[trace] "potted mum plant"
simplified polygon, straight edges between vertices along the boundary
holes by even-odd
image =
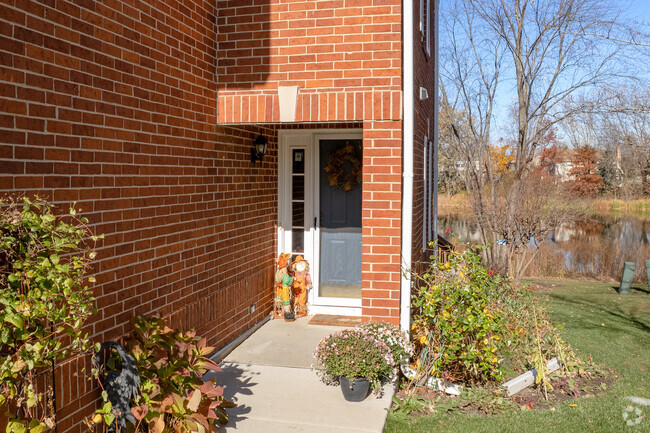
[[[330,335],[321,340],[314,353],[315,360],[314,369],[322,381],[327,384],[340,384],[345,399],[349,401],[361,401],[365,399],[370,389],[379,394],[381,393],[382,381],[396,374],[396,364],[391,349],[387,344],[373,336],[367,329],[355,328],[337,332]]]
[[[401,330],[399,326],[390,323],[379,321],[370,321],[357,325],[357,328],[363,329],[369,332],[375,338],[385,343],[391,350],[395,364],[399,366],[404,363],[408,364],[408,360],[413,354],[413,347],[409,340],[409,335],[405,332]]]

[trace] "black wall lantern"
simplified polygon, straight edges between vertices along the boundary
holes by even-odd
[[[267,150],[267,139],[262,135],[262,131],[260,128],[260,134],[255,140],[251,149],[251,162],[254,163],[258,161],[262,162],[262,160]]]

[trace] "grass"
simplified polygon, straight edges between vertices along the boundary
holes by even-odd
[[[606,393],[554,404],[553,410],[526,410],[490,416],[466,415],[457,413],[428,415],[406,419],[389,415],[384,432],[451,432],[455,433],[522,432],[528,433],[571,432],[650,432],[650,407],[641,407],[646,417],[637,426],[627,426],[623,418],[623,413],[629,402],[625,400],[626,396],[650,398],[650,295],[647,285],[635,285],[631,295],[620,296],[611,284],[587,281],[537,280],[547,286],[553,286],[549,292],[539,292],[540,297],[547,298],[552,320],[557,323],[564,323],[562,335],[582,357],[591,356],[598,367],[615,369],[614,381]]]
[[[439,212],[444,213],[471,212],[472,210],[470,203],[469,198],[466,192],[462,192],[454,195],[441,194],[438,196],[438,200]]]
[[[627,201],[606,198],[580,199],[574,197],[571,199],[575,202],[580,202],[581,206],[588,215],[610,215],[614,216],[625,215],[630,215],[645,220],[650,219],[650,199],[644,198]],[[451,214],[463,212],[473,213],[466,191],[450,196],[442,193],[438,197],[439,212],[442,214]]]
[[[613,199],[599,199],[593,201],[592,208],[594,213],[608,213],[620,214],[618,213],[636,215],[640,217],[647,217],[650,212],[650,199],[637,199],[629,201],[625,201]]]

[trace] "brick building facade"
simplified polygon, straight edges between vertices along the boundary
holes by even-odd
[[[162,314],[176,327],[195,329],[220,348],[262,320],[271,311],[274,264],[278,252],[303,253],[318,276],[319,232],[326,230],[318,218],[318,170],[318,140],[362,140],[363,168],[360,201],[360,297],[337,297],[334,303],[317,294],[309,298],[316,311],[346,312],[397,323],[404,319],[402,263],[405,245],[410,245],[411,262],[422,256],[422,243],[435,231],[431,212],[432,178],[425,179],[427,138],[434,136],[434,51],[426,51],[426,37],[433,39],[432,25],[417,25],[426,9],[416,2],[403,2],[412,7],[413,63],[405,65],[405,18],[402,0],[348,0],[314,1],[266,0],[171,1],[16,0],[0,3],[0,195],[38,195],[64,208],[74,201],[97,233],[105,234],[94,267],[97,310],[86,330],[96,342],[117,338],[129,330],[129,318],[139,314]],[[89,381],[73,378],[89,368],[89,359],[79,358],[63,363],[56,368],[56,404],[59,432],[78,431],[97,401],[97,391]],[[300,234],[282,222],[295,216],[296,193],[289,175],[279,170],[296,159],[296,150],[301,151],[313,173],[303,173],[305,183]],[[262,162],[251,163],[249,150],[260,130],[270,144]],[[405,130],[414,142],[412,176],[404,174]],[[415,206],[403,214],[405,180],[410,176]],[[412,98],[405,98],[405,74],[413,75]],[[410,214],[411,237],[404,240],[404,215]],[[414,115],[413,128],[404,130],[405,115]],[[304,236],[302,250],[294,248],[296,235]],[[422,100],[422,86],[430,96]]]

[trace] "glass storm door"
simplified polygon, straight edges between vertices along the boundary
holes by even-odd
[[[318,190],[319,225],[317,244],[319,248],[319,298],[361,298],[361,273],[362,239],[361,220],[362,186],[356,175],[361,170],[360,161],[362,145],[360,140],[332,139],[322,139],[318,141],[319,153]]]
[[[299,130],[279,131],[278,220],[278,253],[292,253],[292,259],[301,254],[309,263],[313,287],[308,296],[309,314],[361,315],[361,265],[362,249],[361,214],[362,186],[360,181],[349,183],[347,188],[343,180],[350,180],[354,171],[350,161],[350,148],[354,151],[355,159],[359,170],[361,169],[362,135],[360,130]],[[333,168],[341,175],[333,182],[328,174]],[[331,158],[338,155],[339,159],[333,163]],[[342,150],[346,146],[353,146]]]

